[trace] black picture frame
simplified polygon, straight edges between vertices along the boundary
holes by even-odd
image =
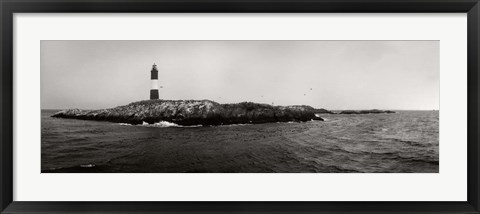
[[[480,109],[478,105],[479,89],[479,22],[480,6],[477,0],[333,0],[141,0],[87,0],[83,1],[73,0],[0,0],[1,20],[1,102],[1,109],[0,178],[0,213],[150,213],[154,212],[171,213],[329,213],[480,213],[479,204],[479,118]],[[467,13],[468,25],[468,170],[468,197],[466,202],[307,202],[27,202],[13,201],[13,158],[12,154],[13,142],[13,73],[13,13],[118,13],[128,13],[187,13],[219,13],[323,13],[461,13]]]

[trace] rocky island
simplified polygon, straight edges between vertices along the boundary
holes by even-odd
[[[280,122],[291,122],[289,121],[301,122],[315,120],[324,121],[321,117],[316,116],[318,110],[310,106],[303,105],[287,106],[275,106],[250,102],[245,102],[233,104],[220,104],[216,102],[208,100],[167,100],[153,99],[130,103],[130,104],[113,108],[97,110],[86,110],[74,109],[64,110],[56,113],[51,117],[115,122],[120,123],[139,124],[146,123],[153,124],[162,121],[170,122],[184,126],[200,125],[204,126],[238,124],[250,124]]]
[[[395,113],[394,111],[388,110],[383,110],[373,109],[371,110],[362,110],[358,111],[352,110],[345,110],[340,112],[339,114],[373,114],[390,113]]]

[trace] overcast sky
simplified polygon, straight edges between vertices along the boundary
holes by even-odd
[[[160,99],[207,99],[223,103],[235,103],[245,101],[282,105],[297,105],[302,104],[335,110],[350,109],[369,109],[426,110],[439,109],[439,41],[434,41],[41,41],[41,109],[57,109],[72,108],[93,109],[114,107],[136,101],[149,99],[150,87],[150,72],[153,62],[157,64],[159,72]]]

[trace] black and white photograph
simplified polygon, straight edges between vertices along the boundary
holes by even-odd
[[[42,40],[40,44],[40,93],[41,109],[41,173],[439,173],[440,41],[434,40],[164,40]]]

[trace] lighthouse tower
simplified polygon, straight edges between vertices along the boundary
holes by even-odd
[[[158,78],[158,71],[156,65],[157,64],[153,64],[153,66],[151,72],[151,83],[150,98],[151,100],[155,99],[159,99],[159,95]]]

